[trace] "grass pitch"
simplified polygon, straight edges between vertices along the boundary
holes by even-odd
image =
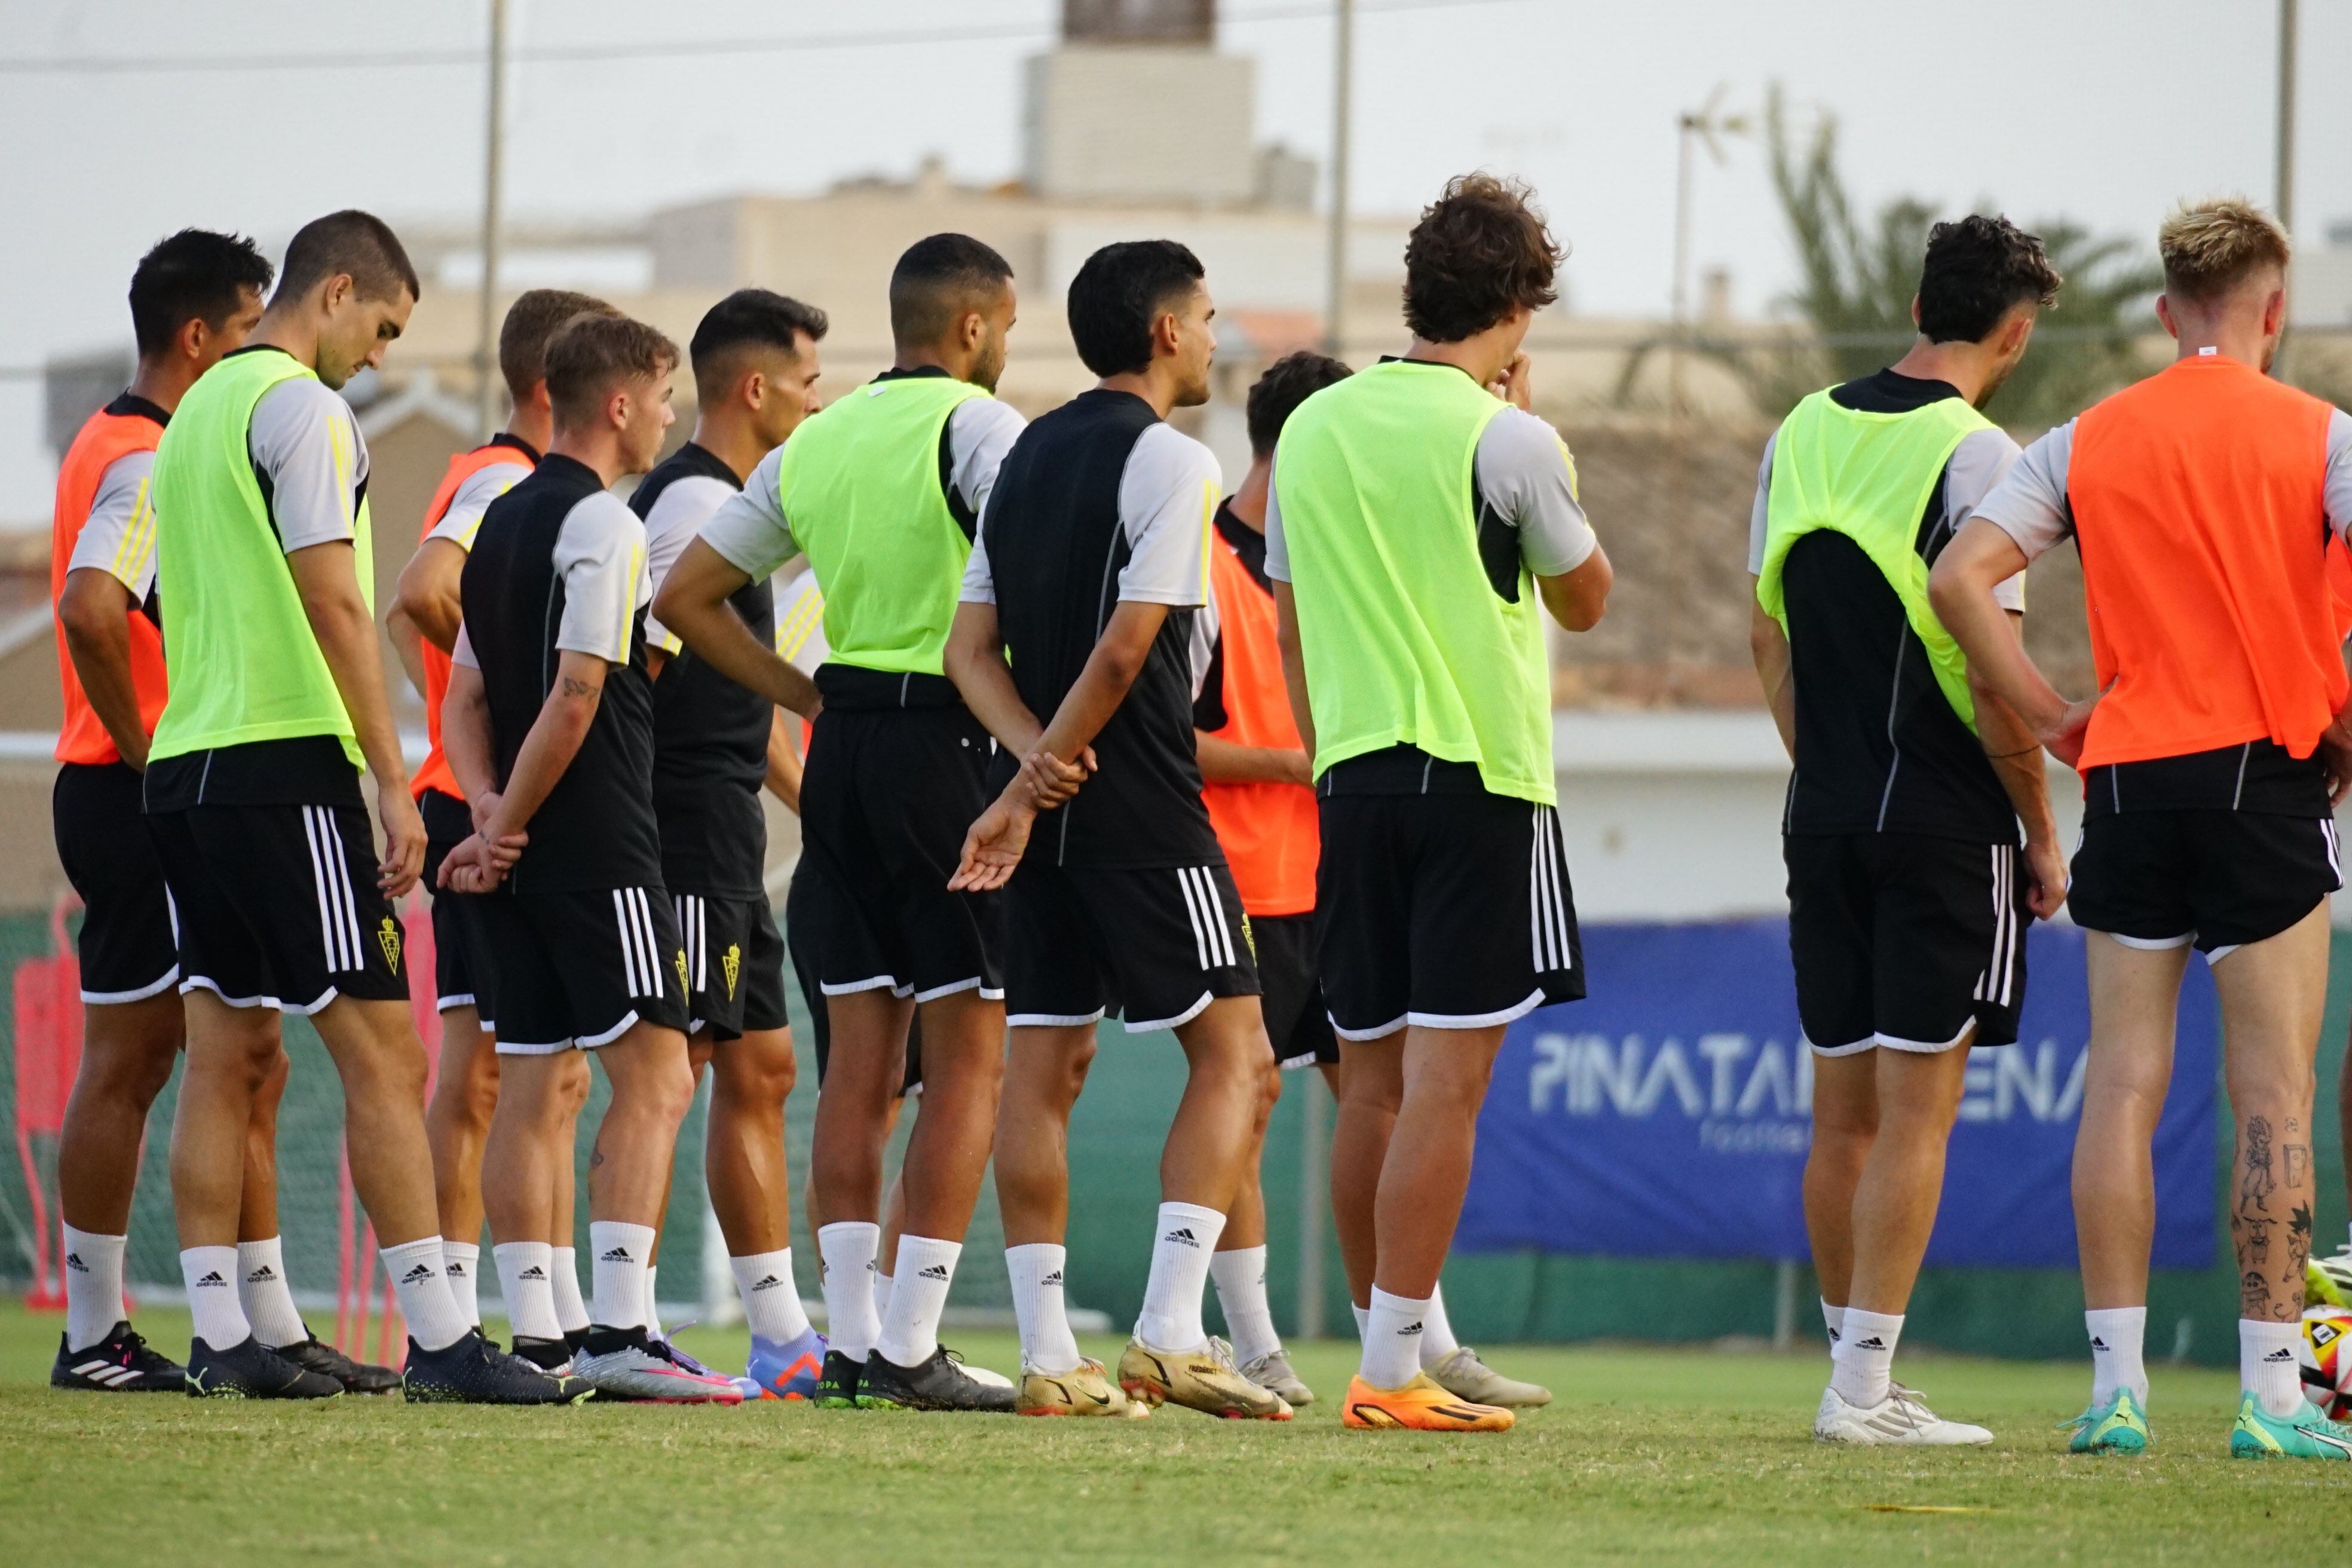
[[[1300,1371],[1326,1397],[1288,1426],[1225,1424],[1168,1409],[1143,1423],[824,1412],[772,1402],[733,1410],[603,1405],[552,1411],[478,1410],[347,1398],[312,1407],[53,1393],[45,1384],[62,1320],[0,1304],[0,1538],[10,1567],[155,1562],[200,1543],[205,1557],[230,1561],[789,1563],[1741,1562],[1976,1561],[2289,1562],[2342,1547],[2352,1529],[2352,1465],[2231,1462],[2225,1453],[2234,1378],[2205,1369],[2159,1370],[2154,1394],[2159,1451],[2139,1461],[2071,1458],[2051,1423],[2081,1407],[2087,1369],[1908,1355],[1900,1369],[1947,1412],[1995,1428],[1991,1449],[1939,1452],[1826,1449],[1808,1437],[1826,1358],[1605,1347],[1512,1347],[1491,1357],[1510,1373],[1548,1382],[1559,1398],[1500,1437],[1346,1433],[1334,1410],[1354,1355],[1341,1344],[1294,1347]],[[741,1332],[688,1331],[682,1342],[718,1366],[740,1365]],[[961,1345],[977,1363],[1013,1367],[1010,1336],[968,1335]],[[184,1349],[187,1320],[149,1309],[142,1325],[167,1352]]]

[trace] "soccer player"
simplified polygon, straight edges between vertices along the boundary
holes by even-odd
[[[1011,1393],[972,1379],[936,1336],[988,1159],[1002,1069],[1003,1021],[994,900],[949,891],[962,831],[983,806],[989,738],[942,672],[942,651],[975,524],[1022,419],[992,396],[1017,306],[1011,268],[991,247],[962,235],[940,234],[919,241],[898,258],[890,285],[894,367],[805,421],[760,468],[673,567],[658,605],[659,619],[719,671],[787,708],[816,714],[801,795],[803,850],[786,910],[793,942],[814,968],[830,1022],[811,1153],[830,1343],[816,1396],[821,1405],[990,1411],[1010,1409]],[[805,552],[822,591],[827,655],[814,687],[724,602]],[[874,1289],[887,1121],[901,1088],[910,1017],[921,1009],[926,1106],[905,1158],[906,1217],[887,1317],[877,1314]]]
[[[1889,1375],[1909,1295],[1932,1228],[1970,1048],[2013,1043],[2025,993],[2025,926],[2057,912],[2067,886],[2038,742],[2003,701],[1985,689],[1927,604],[1927,573],[1961,524],[2017,460],[2017,444],[1979,412],[2013,371],[2060,282],[2038,239],[2000,218],[1974,216],[1931,228],[1913,310],[1919,336],[1895,365],[1806,397],[1767,444],[1752,515],[1749,568],[1757,579],[1750,640],[1771,710],[1796,767],[1783,825],[1800,1019],[1813,1053],[1813,1139],[1805,1171],[1805,1210],[1834,1359],[1813,1430],[1825,1442],[1942,1446],[1989,1443],[1985,1428],[1943,1419]],[[2005,627],[2022,620],[2022,576],[2000,585]]]
[[[826,1343],[805,1319],[792,1267],[783,1116],[796,1070],[784,991],[785,952],[765,893],[766,825],[759,791],[772,778],[797,777],[796,717],[720,673],[650,620],[648,665],[654,673],[654,799],[662,837],[664,881],[677,911],[689,968],[690,1057],[698,1077],[706,1062],[715,1072],[706,1134],[706,1179],[752,1338],[747,1375],[768,1398],[813,1395]],[[649,572],[656,592],[681,552],[750,473],[816,408],[817,345],[828,328],[823,311],[764,289],[744,289],[724,298],[702,317],[689,346],[698,403],[693,437],[640,482],[629,503],[646,523]],[[770,582],[747,583],[728,603],[754,635],[773,642],[777,617]]]
[[[1211,524],[1222,481],[1213,455],[1165,421],[1171,409],[1206,402],[1214,346],[1213,307],[1200,261],[1181,244],[1162,240],[1108,245],[1082,264],[1068,289],[1067,317],[1076,350],[1098,384],[1032,425],[1007,457],[965,574],[947,666],[966,700],[1005,749],[996,771],[1003,790],[969,830],[954,885],[1006,888],[1009,921],[1005,996],[1012,1037],[996,1140],[996,1176],[1024,1360],[1019,1407],[1035,1415],[1118,1414],[1121,1406],[1099,1363],[1080,1357],[1064,1310],[1067,1120],[1095,1050],[1097,1022],[1118,1009],[1129,1033],[1174,1029],[1188,1061],[1188,1080],[1162,1152],[1160,1202],[1144,1308],[1118,1368],[1118,1387],[1148,1406],[1170,1401],[1222,1416],[1289,1419],[1289,1405],[1241,1375],[1227,1348],[1206,1334],[1201,1309],[1212,1256],[1242,1186],[1269,1058],[1245,915],[1202,800],[1192,733],[1192,622],[1207,599]]]
[[[613,1089],[591,1160],[592,1323],[571,1364],[590,1388],[629,1400],[735,1404],[743,1396],[730,1381],[684,1364],[649,1328],[647,1276],[677,1129],[694,1093],[686,1048],[688,966],[673,908],[661,884],[661,847],[652,803],[653,715],[644,616],[650,595],[642,522],[607,487],[654,466],[667,426],[677,347],[655,329],[624,317],[584,312],[560,328],[547,345],[546,381],[554,421],[548,456],[487,510],[460,579],[464,612],[442,724],[448,761],[478,826],[443,863],[445,884],[483,896],[472,911],[492,973],[501,1084],[485,1162],[505,1176],[486,1189],[501,1257],[548,1267],[557,1165],[569,1160],[570,1056],[594,1049]],[[516,1331],[543,1341],[549,1318]]]
[[[2073,1178],[2095,1385],[2073,1441],[2076,1451],[2142,1452],[2148,1443],[2143,1342],[2154,1204],[2150,1146],[2170,1069],[2178,991],[2191,947],[2208,955],[2221,1008],[2225,1079],[2236,1131],[2231,1226],[2241,1279],[2241,1400],[2229,1442],[2231,1456],[2352,1459],[2352,1429],[2327,1420],[2304,1398],[2296,1362],[2315,1184],[2312,1158],[2313,1070],[2329,958],[2328,897],[2341,883],[2332,808],[2352,779],[2352,742],[2340,718],[2348,691],[2324,563],[2328,535],[2352,528],[2352,416],[2265,376],[2284,324],[2287,237],[2260,210],[2234,199],[2180,207],[2161,226],[2159,318],[2179,344],[2174,363],[2035,441],[1946,550],[1930,577],[1932,605],[1974,668],[2052,752],[2083,771],[2087,815],[2073,866],[2072,915],[2085,931],[2093,1029]],[[2019,646],[1994,589],[2071,533],[2080,552],[2100,696],[2070,703],[2054,690]]]
[[[279,1013],[310,1016],[341,1078],[350,1176],[382,1243],[382,1258],[410,1335],[404,1382],[411,1399],[551,1404],[583,1392],[492,1350],[461,1311],[445,1274],[422,1112],[425,1062],[409,1010],[404,949],[392,901],[415,884],[425,843],[390,716],[371,608],[366,452],[353,416],[334,389],[381,359],[405,324],[420,290],[414,270],[393,231],[369,214],[345,210],[306,225],[290,241],[276,292],[247,342],[188,388],[158,447],[152,482],[163,646],[171,687],[148,755],[143,801],[175,910],[188,1042],[170,1154],[184,1274],[195,1321],[186,1383],[192,1394],[320,1398],[345,1386],[259,1343],[233,1289],[243,1151],[257,1092],[279,1058]],[[362,766],[373,775],[385,844],[378,858],[359,784]]]
[[[189,228],[161,241],[139,263],[129,294],[139,359],[130,388],[86,422],[59,466],[50,572],[64,712],[52,812],[59,859],[86,909],[79,937],[84,1044],[58,1145],[58,1177],[64,1225],[67,1322],[50,1379],[54,1386],[108,1392],[182,1392],[183,1368],[151,1349],[122,1318],[125,1237],[147,1111],[171,1073],[184,1034],[170,898],[140,805],[141,773],[166,687],[152,594],[154,519],[148,491],[155,447],[174,406],[199,375],[240,343],[258,320],[272,269],[248,239]],[[287,1287],[275,1214],[275,1113],[288,1066],[281,1052],[257,1092],[247,1135],[238,1228],[237,1295],[267,1342],[331,1375],[348,1366],[353,1379],[388,1387],[397,1375],[349,1363],[308,1335]]]
[[[505,428],[479,446],[454,456],[426,509],[419,547],[402,574],[387,626],[425,706],[430,751],[411,786],[428,836],[422,881],[434,892],[435,978],[443,1043],[425,1125],[434,1153],[437,1201],[450,1280],[472,1322],[478,1325],[479,1237],[483,1230],[482,1154],[497,1098],[498,1071],[488,1002],[491,975],[478,948],[466,896],[437,889],[439,866],[474,826],[442,750],[439,721],[461,612],[459,584],[464,563],[488,503],[530,473],[551,440],[551,413],[545,387],[545,346],[555,330],[581,311],[614,312],[592,295],[537,289],[518,296],[501,324],[498,355],[512,408]],[[576,1333],[586,1327],[572,1247],[572,1166],[568,1161],[559,1170],[551,1290],[561,1327]],[[538,1294],[541,1281],[520,1278],[536,1260],[502,1271],[502,1290],[513,1316],[519,1296]],[[589,1087],[586,1063],[579,1061],[573,1087],[583,1103]],[[519,1343],[519,1353],[545,1357],[543,1352]]]
[[[1322,850],[1316,889],[1322,982],[1347,1068],[1334,1151],[1360,1140],[1382,1146],[1376,1187],[1333,1193],[1339,1225],[1370,1231],[1375,1265],[1360,1365],[1341,1413],[1347,1426],[1461,1431],[1507,1429],[1509,1409],[1465,1402],[1423,1373],[1419,1348],[1469,1173],[1477,1114],[1507,1025],[1541,1005],[1581,997],[1585,981],[1555,802],[1549,669],[1540,615],[1580,631],[1599,621],[1612,577],[1578,500],[1573,467],[1555,431],[1534,415],[1523,341],[1535,311],[1552,303],[1561,251],[1519,185],[1472,174],[1454,180],[1414,227],[1406,251],[1409,351],[1315,394],[1292,415],[1276,451],[1265,551],[1292,703],[1316,775]]]

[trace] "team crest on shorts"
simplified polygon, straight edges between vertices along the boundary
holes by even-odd
[[[686,956],[682,948],[674,951],[674,966],[680,984],[681,995],[691,995],[691,989],[688,978],[689,973]]]
[[[382,921],[377,936],[390,970],[396,975],[400,970],[402,945],[402,935],[395,920],[386,916]]]
[[[740,944],[730,944],[722,955],[722,971],[726,984],[728,999],[731,1000],[735,994],[740,966]]]

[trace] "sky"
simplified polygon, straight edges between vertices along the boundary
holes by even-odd
[[[1566,278],[1573,309],[1605,315],[1664,315],[1671,290],[1677,116],[1721,89],[1728,110],[1754,111],[1777,82],[1800,121],[1835,116],[1850,184],[1865,205],[1913,194],[1956,210],[1989,203],[2024,221],[2061,215],[2147,243],[2166,206],[2183,195],[2273,193],[2277,0],[1359,0],[1352,202],[1360,212],[1412,212],[1452,174],[1478,165],[1525,176],[1574,249]],[[488,0],[0,0],[0,203],[16,242],[0,249],[0,523],[46,521],[53,468],[40,443],[39,382],[16,375],[50,354],[124,342],[127,275],[144,246],[182,225],[239,228],[275,240],[324,210],[361,205],[393,219],[464,217],[480,205],[484,68],[439,57],[480,47]],[[1056,0],[509,0],[513,48],[606,47],[599,59],[518,60],[509,93],[508,210],[515,216],[635,216],[671,202],[740,190],[808,193],[856,173],[904,174],[936,152],[957,177],[992,182],[1018,172],[1021,62],[1051,43]],[[1258,59],[1258,135],[1321,158],[1331,142],[1332,23],[1318,0],[1223,0],[1220,47]],[[2297,238],[2313,246],[2352,212],[2351,107],[2352,3],[2303,4]],[[1766,312],[1791,285],[1792,259],[1752,137],[1698,168],[1692,204],[1695,266],[1728,269],[1741,313]],[[131,58],[193,63],[172,71],[59,69],[38,62]],[[700,43],[724,47],[668,57],[642,50]],[[220,65],[293,56],[289,68]]]

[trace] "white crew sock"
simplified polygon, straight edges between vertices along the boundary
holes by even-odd
[[[1245,1364],[1283,1348],[1271,1316],[1265,1285],[1267,1247],[1260,1246],[1214,1252],[1209,1267],[1238,1363]]]
[[[929,1360],[938,1348],[937,1332],[961,1249],[961,1243],[906,1234],[900,1237],[894,1283],[883,1312],[875,1351],[896,1366],[913,1368]]]
[[[650,1226],[614,1221],[592,1221],[590,1227],[593,1303],[591,1312],[592,1323],[600,1328],[625,1329],[644,1327],[643,1308],[646,1296],[646,1275],[656,1232]]]
[[[1426,1331],[1425,1320],[1431,1301],[1394,1296],[1375,1287],[1371,1292],[1360,1372],[1364,1382],[1377,1389],[1400,1389],[1418,1375],[1422,1365],[1420,1342]]]
[[[2254,1394],[2266,1413],[2277,1419],[2294,1415],[2305,1402],[2296,1349],[2303,1332],[2300,1321],[2281,1322],[2240,1319],[2242,1388]]]
[[[238,1301],[236,1248],[233,1246],[211,1246],[184,1248],[180,1255],[184,1284],[193,1316],[192,1334],[217,1352],[232,1348],[252,1336],[252,1330]]]
[[[1059,1244],[1034,1243],[1009,1247],[1006,1250],[1007,1269],[1020,1336],[1024,1370],[1050,1373],[1066,1373],[1079,1366],[1082,1358],[1066,1318],[1065,1282],[1066,1250]]]
[[[88,1349],[104,1341],[124,1316],[124,1254],[128,1237],[84,1232],[66,1224],[63,1227],[67,1306],[66,1344],[69,1350]]]
[[[557,1314],[552,1247],[543,1242],[497,1243],[493,1248],[494,1264],[499,1275],[510,1331],[513,1336],[546,1340],[561,1339],[562,1332]]]
[[[1440,1284],[1433,1286],[1423,1318],[1423,1331],[1420,1340],[1421,1366],[1427,1368],[1459,1348],[1447,1316],[1442,1288]]]
[[[1360,1348],[1368,1334],[1370,1321],[1370,1308],[1357,1305],[1351,1301],[1350,1310],[1354,1318]]]
[[[2149,1389],[2142,1358],[2147,1309],[2142,1306],[2085,1310],[2084,1317],[2094,1365],[2094,1383],[2091,1403],[2095,1408],[2106,1405],[2119,1389],[2127,1389],[2144,1409]]]
[[[240,1241],[237,1246],[237,1292],[242,1311],[262,1346],[273,1349],[299,1342],[310,1337],[293,1300],[284,1267],[280,1237],[258,1241]]]
[[[1830,1347],[1833,1355],[1843,1337],[1843,1328],[1846,1308],[1834,1306],[1822,1298],[1820,1304]]]
[[[582,1293],[577,1268],[576,1247],[568,1245],[551,1247],[551,1271],[557,1320],[565,1334],[585,1331],[592,1321]]]
[[[394,1289],[395,1300],[406,1322],[410,1339],[426,1352],[444,1350],[466,1336],[474,1326],[466,1320],[446,1277],[440,1237],[431,1236],[379,1250]]]
[[[478,1300],[478,1279],[480,1247],[478,1243],[451,1242],[445,1239],[443,1246],[446,1273],[459,1307],[472,1327],[479,1327],[481,1322]]]
[[[820,1227],[817,1237],[823,1265],[822,1289],[828,1313],[828,1339],[831,1349],[860,1363],[872,1352],[879,1329],[873,1282],[881,1226],[874,1222],[839,1222]]]
[[[881,1268],[882,1258],[877,1258],[873,1281],[876,1317],[877,1324],[887,1321],[895,1288],[894,1277]]]
[[[1146,1296],[1133,1332],[1145,1344],[1166,1351],[1190,1352],[1204,1348],[1208,1340],[1202,1315],[1211,1258],[1225,1221],[1222,1213],[1198,1205],[1165,1202],[1160,1205]]]
[[[1892,1363],[1905,1320],[1903,1315],[1869,1312],[1849,1305],[1843,1316],[1843,1338],[1833,1352],[1832,1385],[1848,1404],[1861,1408],[1877,1405],[1888,1398]]]
[[[649,1264],[645,1272],[643,1286],[643,1300],[640,1321],[651,1339],[666,1340],[667,1336],[659,1319],[656,1288],[657,1264]]]
[[[780,1347],[806,1335],[811,1327],[797,1292],[790,1247],[772,1252],[730,1258],[730,1262],[751,1334]]]

